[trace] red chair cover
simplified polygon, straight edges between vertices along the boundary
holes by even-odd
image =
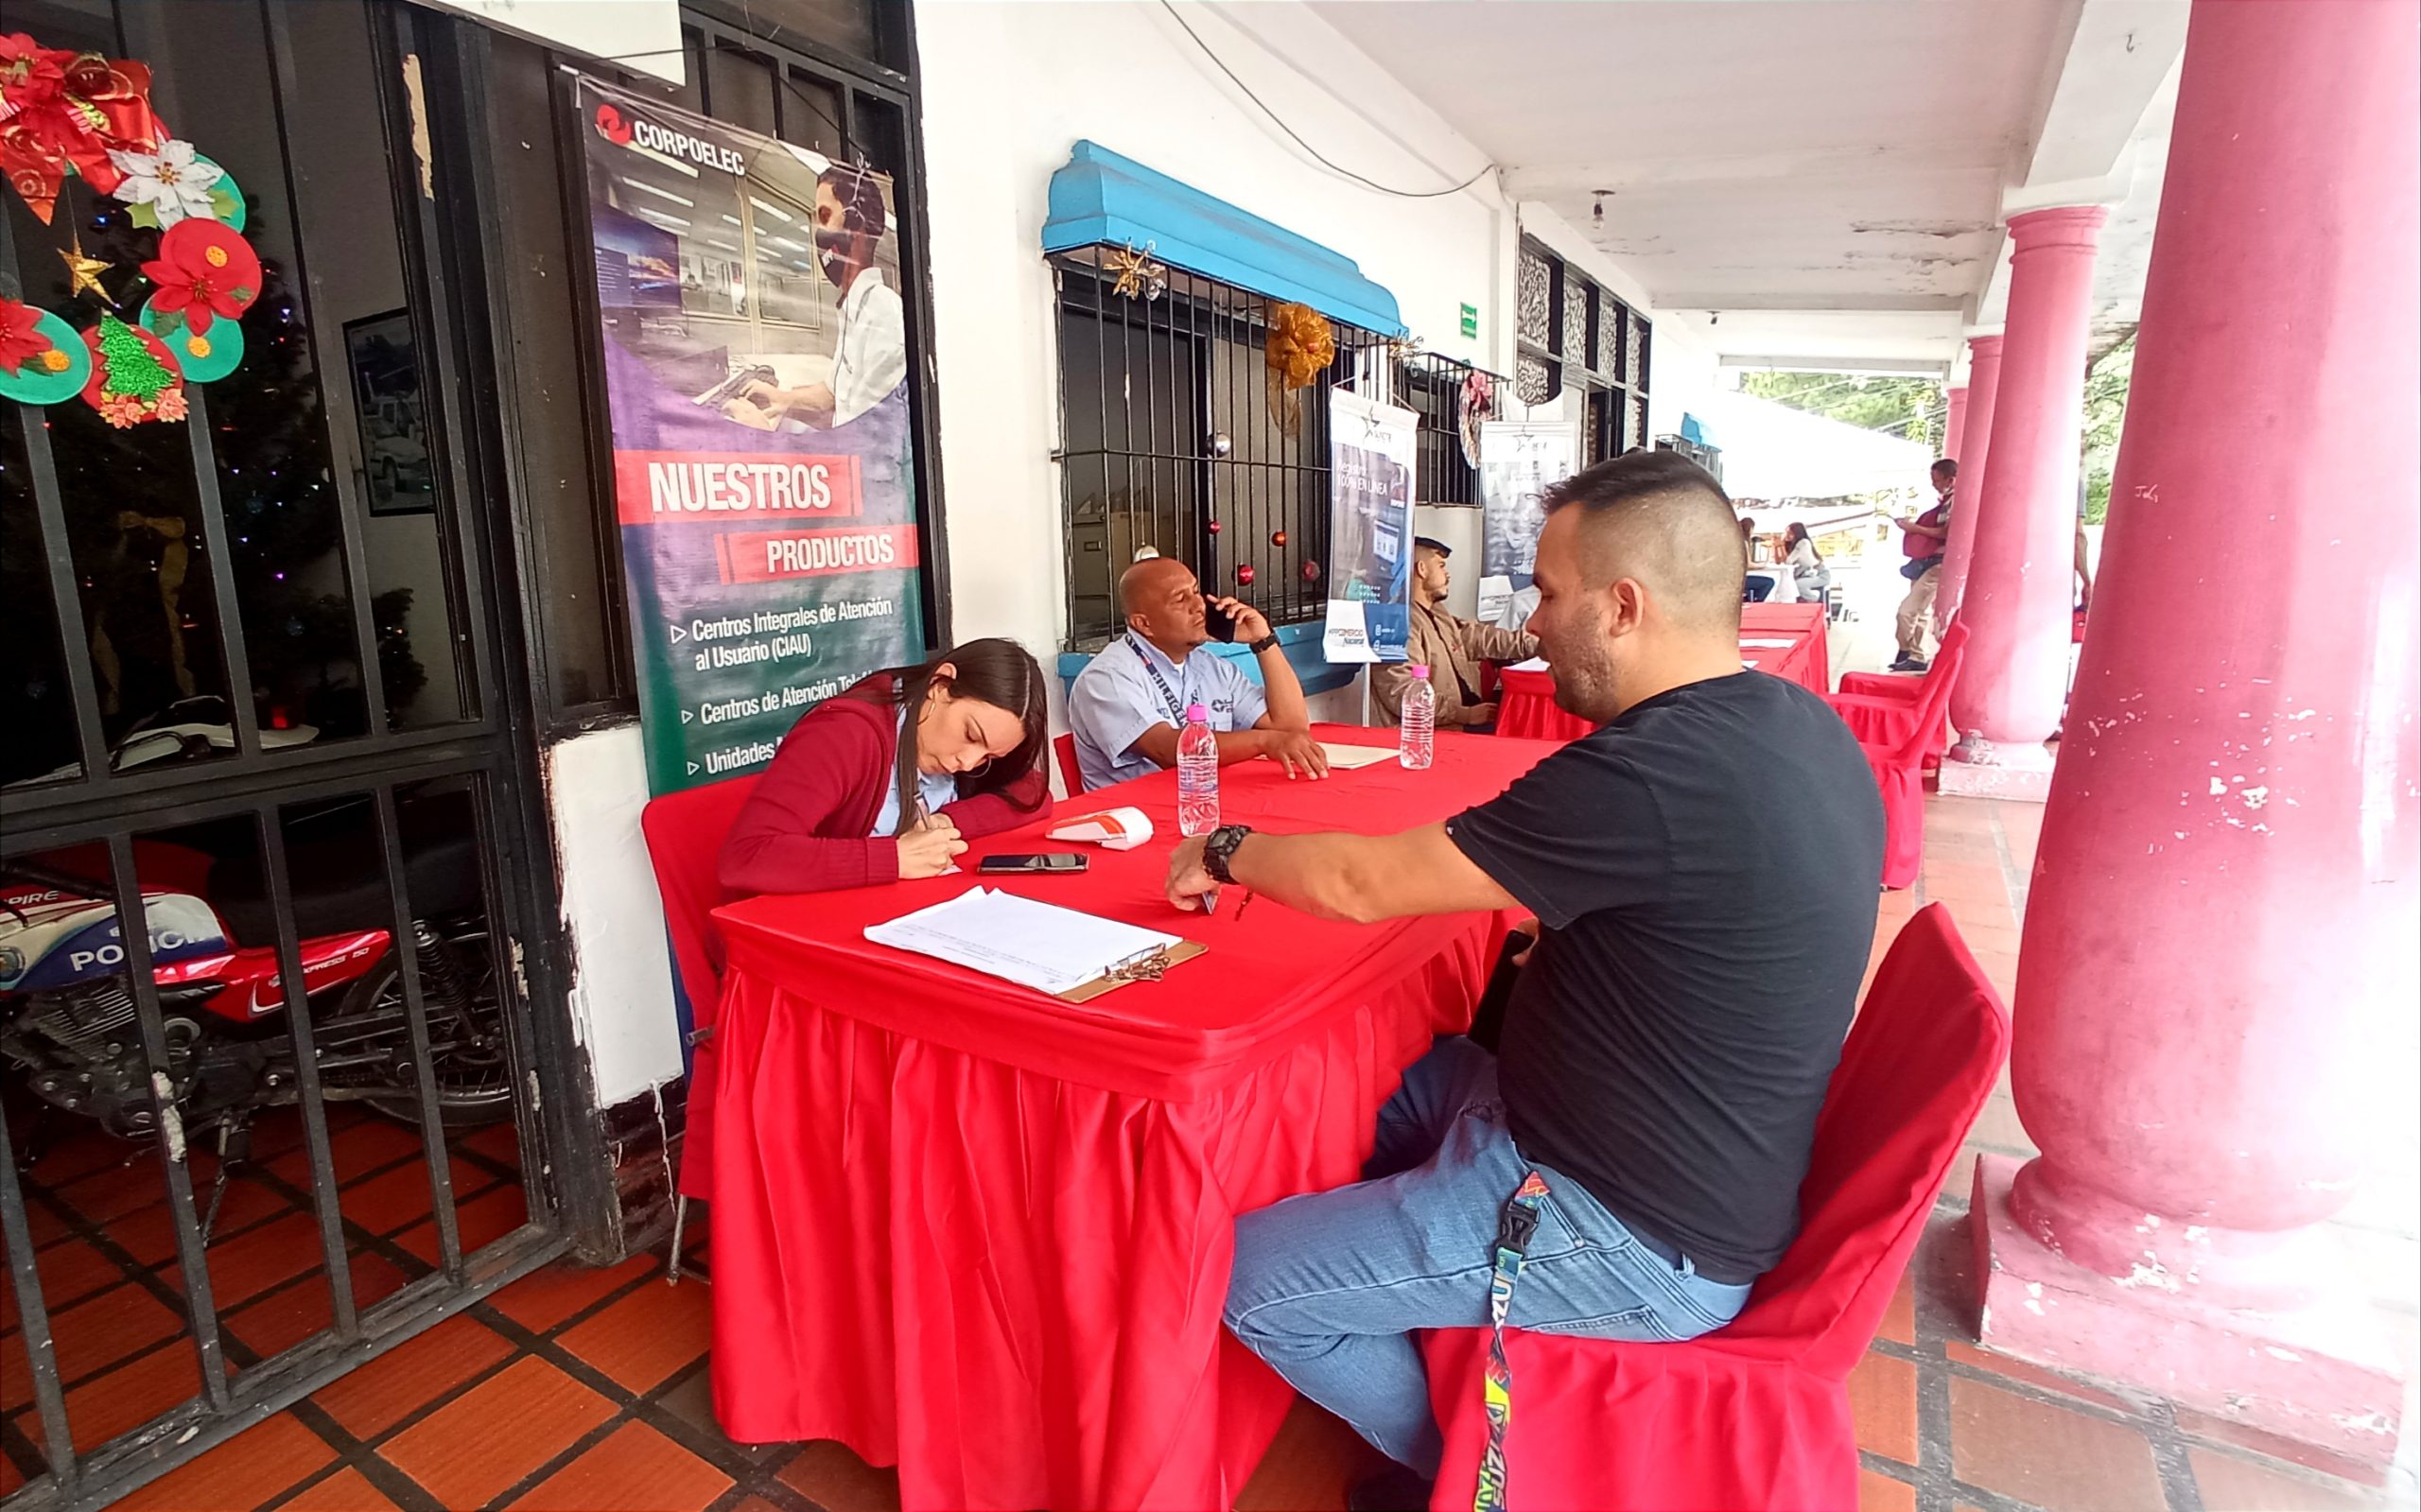
[[[1842,678],[1840,692],[1827,696],[1827,701],[1843,719],[1863,745],[1896,746],[1914,734],[1918,710],[1939,684],[1943,685],[1962,657],[1968,633],[1964,623],[1954,622],[1943,634],[1939,654],[1923,677],[1888,674],[1847,674]],[[1928,747],[1923,761],[1924,770],[1933,770],[1953,740],[1945,718],[1938,727],[1938,739]],[[1868,691],[1876,682],[1881,685],[1881,691]]]
[[[1846,1382],[1877,1330],[1970,1125],[1996,1080],[2009,1042],[2006,1011],[1938,904],[1910,920],[1882,965],[1831,1081],[1801,1196],[1803,1223],[1796,1242],[1730,1327],[1686,1345],[1615,1343],[1507,1331],[1514,1403],[1506,1445],[1507,1509],[1855,1508],[1858,1461]],[[1487,1428],[1481,1396],[1487,1332],[1456,1329],[1424,1338],[1434,1407],[1445,1435],[1445,1455],[1432,1505],[1438,1512],[1468,1512]]]
[[[753,773],[655,798],[642,808],[641,826],[658,884],[677,967],[692,1012],[693,1047],[678,1190],[682,1195],[707,1201],[712,1169],[712,1107],[719,1051],[712,1033],[720,1012],[724,947],[710,912],[724,901],[716,874],[724,837],[759,779]]]
[[[1063,733],[1053,739],[1053,750],[1064,785],[1064,797],[1073,799],[1083,794],[1085,790],[1072,733]]]
[[[1924,778],[1927,756],[1940,751],[1951,691],[1963,657],[1966,637],[1955,624],[1950,638],[1945,638],[1905,736],[1894,744],[1860,742],[1882,794],[1887,828],[1882,886],[1896,890],[1913,885],[1922,865],[1925,794]]]

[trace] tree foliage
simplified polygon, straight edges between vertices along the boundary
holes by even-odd
[[[1770,371],[1744,374],[1741,391],[1753,396],[1858,427],[1892,434],[1921,443],[1939,456],[1946,424],[1946,400],[1942,384],[1936,379],[1832,373]]]
[[[2132,334],[2089,366],[2085,389],[2082,468],[2087,489],[2085,518],[2098,525],[2105,520],[2113,474],[2125,416],[2135,345],[2135,335]]]

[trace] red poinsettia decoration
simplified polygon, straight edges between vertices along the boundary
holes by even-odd
[[[53,349],[53,340],[40,333],[37,323],[41,311],[17,300],[0,297],[0,369],[15,375],[27,362],[37,360]]]
[[[158,287],[150,304],[163,315],[180,315],[195,335],[206,333],[216,317],[237,318],[257,297],[263,273],[257,256],[242,236],[220,222],[187,217],[162,235],[159,258],[142,265],[142,272]]]
[[[48,224],[65,173],[73,169],[104,193],[114,192],[124,176],[109,157],[110,150],[152,152],[166,132],[150,109],[150,71],[142,64],[110,61],[96,54],[41,47],[26,33],[0,35],[0,166],[38,217]]]

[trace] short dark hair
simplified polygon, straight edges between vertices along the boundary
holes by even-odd
[[[1947,476],[1955,481],[1959,467],[1956,460],[1945,457],[1933,461],[1931,472]]]
[[[1699,493],[1720,503],[1728,514],[1733,504],[1711,473],[1677,451],[1641,449],[1600,461],[1551,486],[1542,500],[1548,513],[1574,503],[1594,512],[1654,495]]]
[[[1549,488],[1541,501],[1550,514],[1576,506],[1582,514],[1584,571],[1611,578],[1619,569],[1651,582],[1679,618],[1711,631],[1728,627],[1736,632],[1744,565],[1733,505],[1711,473],[1676,451],[1634,451],[1598,462]]]
[[[1426,536],[1416,536],[1414,544],[1417,549],[1427,549],[1435,551],[1444,558],[1451,558],[1453,551],[1451,547],[1437,539]]]
[[[880,179],[873,170],[834,164],[818,176],[818,187],[828,189],[843,208],[849,229],[879,240],[885,233],[886,216]]]

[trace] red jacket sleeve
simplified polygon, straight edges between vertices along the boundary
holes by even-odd
[[[944,807],[941,811],[956,826],[962,836],[970,840],[1005,831],[1050,816],[1054,808],[1046,769],[1040,760],[1026,777],[997,792],[961,799]]]
[[[720,854],[719,879],[725,892],[736,895],[786,894],[835,890],[896,881],[898,876],[897,846],[894,838],[832,833],[852,808],[851,791],[869,768],[888,773],[895,754],[877,722],[819,710],[793,728],[737,818]]]

